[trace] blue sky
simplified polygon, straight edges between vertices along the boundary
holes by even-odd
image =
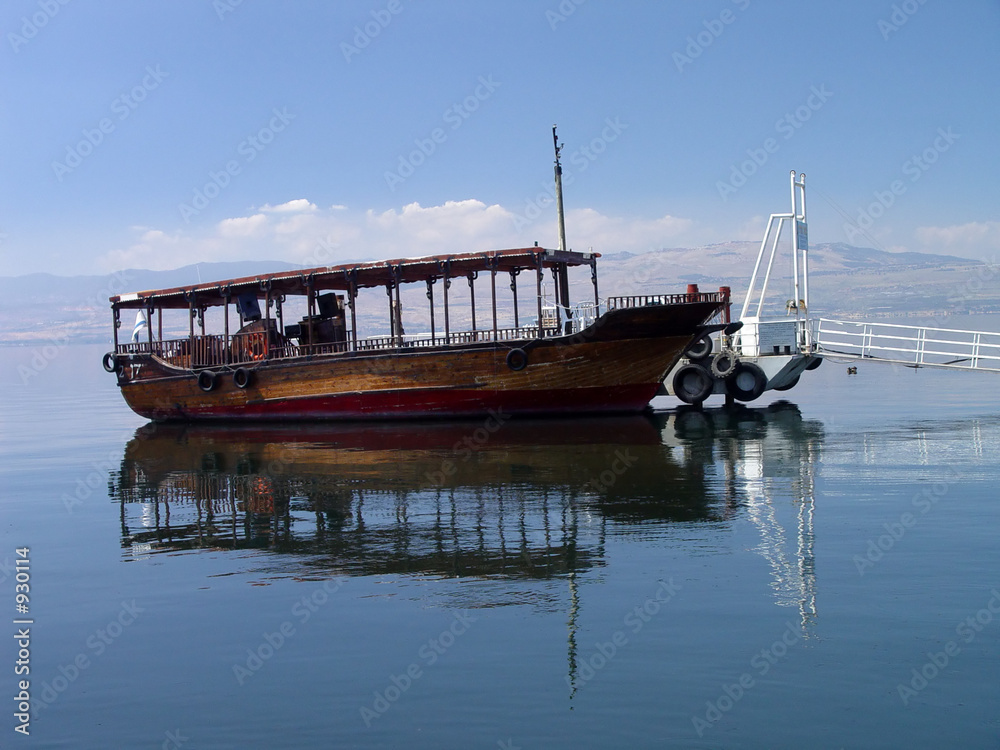
[[[768,213],[788,210],[788,171],[808,173],[811,240],[993,259],[1000,253],[1000,205],[995,184],[1000,153],[1000,4],[997,0],[809,3],[755,0],[608,2],[572,0],[495,2],[184,0],[160,1],[10,0],[2,9],[0,134],[4,143],[0,182],[0,273],[94,273],[130,267],[170,268],[196,261],[270,259],[319,265],[357,258],[397,257],[557,242],[551,191],[553,123],[564,145],[568,245],[607,253],[758,239]]]

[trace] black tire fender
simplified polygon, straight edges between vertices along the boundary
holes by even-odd
[[[712,375],[723,380],[732,374],[739,362],[735,354],[730,351],[723,351],[718,353],[712,358],[710,368]]]
[[[509,351],[506,356],[506,365],[513,371],[521,371],[528,365],[528,358],[527,353],[522,349],[516,348]]]
[[[822,357],[817,356],[813,355],[815,356],[810,357],[810,362],[806,365],[805,370],[815,370],[821,365],[823,361]]]
[[[118,364],[114,353],[109,352],[104,355],[102,362],[103,367],[107,372],[112,373],[116,371]]]
[[[205,392],[210,392],[215,388],[217,381],[216,373],[210,370],[202,370],[199,374],[197,378],[198,387]]]
[[[233,373],[232,379],[234,384],[237,388],[244,389],[248,387],[251,383],[253,378],[253,371],[244,367],[238,367]]]
[[[764,392],[767,384],[767,377],[763,371],[758,365],[748,362],[740,362],[726,381],[727,392],[737,400],[745,402],[755,400]]]
[[[685,355],[692,361],[700,361],[709,357],[713,350],[712,338],[708,334],[698,339],[686,348]]]
[[[676,397],[687,404],[698,404],[704,401],[714,390],[714,381],[708,370],[701,365],[692,363],[683,366],[675,372],[672,382],[672,389]]]

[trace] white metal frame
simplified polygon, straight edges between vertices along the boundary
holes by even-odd
[[[740,316],[740,320],[746,318],[754,298],[755,290],[763,258],[768,245],[768,240],[772,238],[770,252],[759,292],[757,296],[757,307],[754,317],[760,318],[781,234],[785,224],[794,222],[794,230],[792,234],[792,257],[794,296],[793,301],[797,319],[808,316],[808,240],[805,195],[805,173],[797,175],[794,170],[790,172],[791,200],[791,213],[771,214],[757,257]]]
[[[790,172],[791,212],[771,214],[762,240],[739,318],[748,326],[752,326],[756,329],[769,324],[786,323],[790,318],[761,321],[761,317],[781,237],[787,224],[791,229],[793,298],[786,306],[786,312],[790,315],[793,311],[796,324],[796,354],[810,354],[815,349],[809,315],[808,254],[808,233],[806,213],[805,173],[797,174],[794,170]],[[737,346],[742,342],[738,333],[735,342]],[[764,354],[751,347],[755,354]]]

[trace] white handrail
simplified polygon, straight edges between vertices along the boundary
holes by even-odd
[[[861,359],[904,364],[915,366],[1000,372],[1000,333],[984,331],[850,321],[821,318],[814,321],[815,329],[813,333],[818,349],[824,356],[846,359]]]

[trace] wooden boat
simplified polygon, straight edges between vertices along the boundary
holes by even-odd
[[[601,303],[597,293],[596,254],[528,248],[314,268],[111,297],[116,347],[104,357],[104,367],[115,374],[126,402],[137,414],[156,420],[247,419],[340,419],[487,416],[491,410],[506,415],[641,411],[657,393],[664,378],[690,344],[710,330],[704,325],[728,304],[728,292],[610,297]],[[468,278],[474,304],[474,279],[489,272],[492,316],[489,327],[477,327],[474,306],[471,326],[453,331],[447,291],[451,280]],[[535,270],[537,318],[529,326],[520,324],[514,288],[514,326],[501,327],[496,306],[497,276],[506,272],[513,279],[523,270]],[[359,289],[383,287],[389,295],[390,336],[360,338],[356,305]],[[425,284],[430,304],[430,332],[417,336],[403,335],[400,290],[405,284]],[[594,303],[570,308],[568,300],[568,268],[589,266],[594,285]],[[163,338],[164,311],[187,317],[187,337]],[[121,312],[139,311],[138,340],[120,342]],[[541,287],[544,269],[554,274],[558,305],[543,309]],[[443,290],[444,331],[435,329],[433,289],[439,281]],[[291,299],[302,299],[306,312],[296,324],[284,325]],[[206,332],[206,310],[222,307],[222,332]],[[239,328],[233,332],[233,313],[238,312]]]
[[[104,369],[116,373],[125,400],[136,413],[154,420],[259,419],[380,419],[638,412],[646,407],[689,344],[724,325],[706,326],[706,322],[724,310],[728,321],[729,288],[705,294],[692,284],[686,294],[598,297],[596,254],[566,250],[561,187],[560,145],[553,130],[560,241],[558,250],[534,247],[320,267],[111,297],[115,349],[104,356]],[[388,293],[388,336],[359,337],[357,303],[359,290],[382,288]],[[404,335],[401,288],[423,283],[429,303],[428,333]],[[449,297],[451,282],[462,278],[469,282],[469,324],[455,331]],[[570,308],[569,268],[589,267],[594,301]],[[529,326],[520,324],[517,277],[524,271],[533,273],[535,319]],[[489,273],[491,326],[477,326],[476,278]],[[509,274],[513,323],[501,326],[497,298],[497,276]],[[180,336],[164,339],[164,310],[187,314]],[[119,342],[122,311],[138,311],[131,342]],[[206,310],[222,308],[221,334],[206,332]],[[442,292],[443,332],[435,327],[434,287],[439,281]],[[543,305],[543,280],[546,269],[552,274],[555,304]],[[296,302],[302,315],[297,324],[284,324]],[[239,312],[239,328],[231,332],[232,308]]]

